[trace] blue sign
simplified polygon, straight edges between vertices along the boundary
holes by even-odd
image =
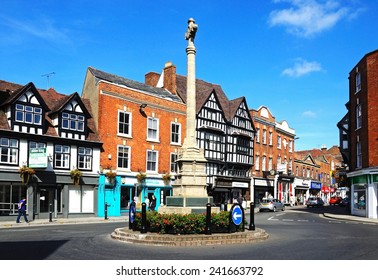
[[[129,221],[132,223],[134,223],[136,210],[135,203],[132,203],[130,207],[129,214]]]
[[[232,210],[232,215],[231,213],[233,223],[238,226],[239,225],[240,225],[243,219],[243,212],[240,206],[241,205],[235,204]]]

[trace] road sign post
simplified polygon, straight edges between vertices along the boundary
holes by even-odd
[[[244,211],[241,205],[237,203],[233,205],[230,210],[230,226],[229,230],[231,233],[231,225],[240,226],[241,223],[242,225],[243,223],[242,228],[244,232]]]

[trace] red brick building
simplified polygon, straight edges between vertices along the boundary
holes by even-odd
[[[378,191],[377,187],[378,181],[378,153],[377,155],[378,146],[378,49],[365,55],[353,68],[349,74],[349,100],[346,105],[348,112],[337,125],[340,130],[340,145],[343,157],[349,168],[347,175],[351,186],[351,208],[352,214],[372,218],[378,218]]]
[[[323,147],[320,149],[304,150],[295,152],[295,176],[309,182],[305,184],[309,189],[306,193],[306,197],[311,196],[319,196],[327,203],[330,197],[335,195],[345,197],[347,190],[345,189],[340,189],[335,177],[336,172],[342,167],[343,163],[341,154],[338,146],[334,146],[329,149]]]
[[[183,144],[186,121],[186,106],[175,93],[163,88],[154,87],[111,74],[89,67],[87,72],[83,89],[83,97],[89,99],[92,106],[95,123],[103,143],[103,151],[101,155],[100,164],[104,171],[100,179],[99,190],[99,209],[107,202],[109,215],[120,215],[121,211],[126,211],[134,197],[138,198],[138,203],[144,202],[147,196],[151,202],[152,194],[157,198],[157,206],[165,202],[165,197],[170,194],[171,188],[164,175],[174,173],[176,169],[175,164],[178,149]],[[117,171],[116,184],[110,183],[105,174],[111,170]],[[139,173],[146,175],[146,179],[139,183],[136,177]],[[152,79],[147,75],[146,80]]]
[[[255,203],[270,194],[274,197],[282,201],[286,204],[290,204],[290,197],[294,195],[293,183],[294,179],[292,175],[294,158],[294,150],[295,130],[289,127],[287,121],[278,122],[266,106],[262,106],[256,110],[249,110],[256,129],[255,146],[255,163],[252,169],[252,182],[254,190],[254,199]]]

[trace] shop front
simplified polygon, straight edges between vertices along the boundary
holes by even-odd
[[[240,197],[244,198],[245,201],[250,200],[250,181],[240,179],[237,181],[233,181],[234,178],[228,177],[217,177],[214,181],[216,185],[212,186],[212,190],[211,194],[213,197],[213,201],[215,205],[220,206],[225,204],[230,205],[236,201]]]
[[[310,180],[301,179],[299,178],[295,178],[294,181],[293,186],[294,184],[294,189],[295,193],[294,193],[296,200],[296,205],[304,205],[309,194],[310,182]]]
[[[266,197],[273,196],[275,192],[274,187],[274,179],[257,178],[253,178],[253,186],[254,200],[255,206],[259,206],[258,205],[264,197]]]
[[[290,197],[293,196],[293,188],[294,176],[281,174],[283,175],[278,175],[277,184],[277,198],[283,203],[287,205],[290,204]]]
[[[27,213],[29,220],[40,219],[49,219],[51,214],[52,218],[62,218],[85,217],[96,216],[97,208],[95,202],[97,199],[97,190],[98,176],[81,176],[79,184],[74,184],[69,173],[65,172],[58,173],[49,171],[37,170],[27,181],[23,181],[18,172],[14,170],[9,170],[8,172],[0,173],[0,220],[15,220],[18,213],[17,204],[22,197],[25,197],[27,202]]]
[[[107,216],[115,216],[128,215],[131,203],[135,201],[137,211],[141,211],[142,203],[148,203],[155,200],[155,210],[166,203],[166,197],[172,195],[172,188],[170,184],[165,184],[162,178],[145,178],[142,182],[138,182],[137,178],[133,176],[116,176],[115,181],[111,182],[102,174],[99,181],[98,208],[99,209],[98,213],[101,218],[105,215],[105,207],[107,207]],[[147,209],[149,209],[149,205],[147,205]]]
[[[322,183],[318,181],[315,181],[311,180],[310,185],[310,189],[309,196],[314,197],[321,197],[321,193]]]
[[[351,214],[353,215],[377,219],[378,217],[378,169],[363,170],[347,174],[351,184]]]

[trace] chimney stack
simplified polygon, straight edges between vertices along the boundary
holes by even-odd
[[[163,70],[163,75],[164,83],[163,87],[169,91],[173,94],[176,94],[176,66],[173,65],[172,62],[167,62]]]

